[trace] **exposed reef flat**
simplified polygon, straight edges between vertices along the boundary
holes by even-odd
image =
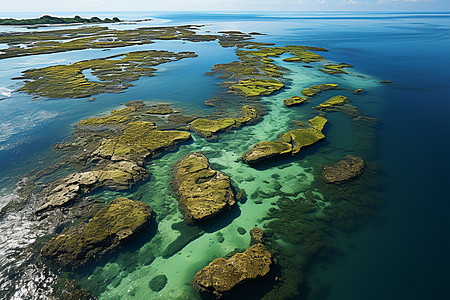
[[[131,86],[130,82],[137,80],[141,76],[152,76],[156,69],[151,67],[164,63],[197,56],[194,52],[183,52],[177,53],[166,51],[161,51],[152,50],[148,51],[140,51],[117,55],[101,59],[97,59],[78,62],[70,65],[61,65],[25,71],[22,77],[16,79],[29,79],[20,90],[28,93],[34,95],[51,98],[81,98],[88,97],[102,93],[115,93],[120,92]],[[98,81],[88,80],[82,72],[86,70],[91,70],[92,74],[97,77]]]
[[[312,145],[325,138],[321,131],[328,120],[321,116],[317,116],[309,121],[310,128],[301,128],[292,130],[281,135],[279,139],[273,142],[271,141],[266,141],[255,144],[252,149],[244,153],[240,159],[246,163],[251,164],[277,156],[284,155],[293,155],[299,152],[303,148]]]
[[[230,178],[224,173],[212,169],[206,156],[201,152],[195,152],[187,155],[175,164],[173,173],[174,175],[173,185],[178,197],[179,207],[185,219],[190,222],[195,221],[201,221],[214,216],[235,204],[236,200],[231,184]]]
[[[343,68],[353,68],[353,66],[349,64],[345,63],[342,63],[338,64],[326,64],[324,68],[320,68],[319,70],[325,73],[330,74],[339,74],[344,73],[342,74],[346,74],[348,73],[344,71]]]
[[[75,269],[93,259],[97,259],[103,255],[118,247],[131,238],[142,229],[147,226],[151,218],[152,209],[145,203],[124,198],[117,198],[109,203],[97,212],[93,218],[87,223],[80,223],[79,225],[71,227],[49,241],[44,247],[41,252],[43,256],[52,260],[62,267]]]
[[[307,98],[298,96],[294,96],[283,100],[284,104],[287,106],[293,106],[300,105],[306,102],[307,102]]]
[[[338,88],[338,84],[322,84],[320,85],[313,86],[305,89],[301,92],[304,96],[311,97],[315,96],[316,95],[323,91],[334,89]]]
[[[347,155],[344,159],[338,162],[325,166],[322,172],[322,177],[325,182],[330,183],[339,182],[343,181],[348,180],[361,174],[365,166],[365,164],[362,158],[357,156]]]
[[[223,118],[218,120],[214,120],[203,118],[199,118],[195,120],[189,124],[190,129],[206,138],[212,138],[216,137],[219,133],[232,128],[237,128],[245,124],[250,124],[256,121],[260,116],[257,111],[257,110],[250,106],[245,106],[241,108],[240,117],[234,118]]]
[[[256,279],[267,275],[275,263],[273,256],[262,243],[257,243],[246,250],[245,252],[236,254],[227,260],[223,258],[218,258],[213,261],[207,266],[200,270],[195,276],[193,280],[193,287],[199,292],[207,294],[214,295],[218,298],[224,294],[231,291],[235,287],[247,281]]]

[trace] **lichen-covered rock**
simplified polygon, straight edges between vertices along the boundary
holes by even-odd
[[[92,259],[96,259],[118,247],[148,225],[151,218],[152,208],[144,203],[124,198],[117,198],[100,209],[88,223],[84,223],[68,228],[60,234],[53,238],[42,248],[41,253],[44,257],[55,261],[60,267],[75,269],[84,264]]]
[[[188,154],[175,164],[173,173],[174,177],[173,184],[178,196],[179,208],[187,221],[200,221],[214,216],[235,204],[236,202],[235,196],[231,186],[230,178],[224,173],[212,169],[206,156],[201,152],[196,152]]]
[[[218,258],[213,261],[207,266],[202,269],[194,276],[193,283],[193,287],[199,292],[216,295],[216,297],[220,297],[224,293],[228,292],[236,286],[249,280],[253,280],[259,278],[268,274],[275,261],[271,254],[263,244],[259,243],[247,249],[245,252],[236,254],[227,260],[223,258]]]
[[[336,89],[338,86],[338,84],[323,84],[314,86],[304,89],[301,93],[305,96],[310,97],[314,96],[323,91],[327,90]]]
[[[339,182],[347,180],[357,176],[361,174],[365,166],[365,164],[362,158],[357,156],[347,155],[344,159],[338,162],[325,166],[322,173],[322,177],[325,182],[330,183]]]
[[[298,96],[293,96],[293,97],[285,99],[283,101],[286,106],[290,106],[299,105],[305,103],[307,100],[307,98]]]

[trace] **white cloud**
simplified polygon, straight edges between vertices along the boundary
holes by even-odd
[[[319,4],[324,4],[328,2],[325,0],[317,0],[316,3]]]

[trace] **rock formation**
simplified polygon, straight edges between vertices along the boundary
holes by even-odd
[[[202,269],[194,276],[193,283],[193,287],[200,292],[209,294],[213,294],[217,297],[221,297],[223,293],[229,292],[236,286],[249,280],[253,280],[259,278],[268,274],[275,261],[272,255],[262,243],[258,243],[248,248],[245,252],[236,254],[227,260],[223,258],[218,258],[214,260],[207,266]]]
[[[344,159],[338,162],[331,164],[323,168],[322,177],[326,183],[331,183],[345,181],[361,174],[365,164],[362,158],[356,156],[346,155]]]
[[[53,238],[42,248],[41,253],[44,257],[53,260],[61,267],[75,269],[94,258],[98,258],[123,244],[126,241],[130,239],[138,232],[147,226],[151,218],[152,208],[144,203],[124,198],[117,198],[100,209],[88,223],[81,223],[65,230],[60,234]]]
[[[186,220],[191,221],[200,221],[212,217],[236,203],[235,196],[231,186],[230,178],[224,173],[212,169],[206,156],[201,152],[196,152],[188,154],[175,164],[173,173],[174,177],[173,184],[178,196],[179,207]]]

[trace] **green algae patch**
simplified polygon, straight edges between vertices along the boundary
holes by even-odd
[[[101,59],[97,59],[78,62],[70,65],[62,65],[46,67],[46,68],[28,70],[24,72],[22,77],[15,79],[29,79],[20,90],[33,95],[51,98],[81,98],[88,97],[102,93],[118,93],[131,86],[130,82],[137,80],[141,76],[154,76],[155,69],[151,67],[167,62],[176,61],[185,58],[198,56],[194,53],[188,52],[173,53],[175,52],[149,50],[151,51],[140,51],[117,55]],[[84,70],[91,70],[93,75],[97,77],[98,81],[91,81],[87,79],[83,73]]]
[[[117,198],[109,203],[97,212],[91,220],[87,223],[80,223],[79,225],[71,227],[49,241],[41,250],[41,254],[45,257],[52,260],[62,267],[75,269],[93,259],[96,259],[121,245],[126,241],[134,237],[137,233],[148,225],[151,218],[152,208],[144,203],[124,198]]]
[[[275,80],[251,79],[245,80],[239,80],[239,83],[231,86],[230,89],[240,95],[247,97],[255,97],[265,95],[269,95],[281,89],[285,86],[282,82]]]
[[[283,101],[286,106],[291,106],[300,105],[306,102],[307,102],[307,98],[298,96],[294,96],[283,100]]]
[[[337,106],[343,106],[343,105],[348,103],[349,101],[347,97],[341,95],[335,96],[324,102],[313,108],[320,110],[324,110],[324,111],[328,110]]]
[[[322,84],[320,85],[313,86],[305,89],[301,92],[304,96],[311,97],[315,96],[316,95],[323,91],[334,89],[338,88],[338,84]]]
[[[349,64],[345,63],[341,63],[339,64],[326,64],[324,68],[318,69],[321,71],[328,74],[339,74],[344,73],[342,74],[346,74],[348,73],[344,71],[343,68],[353,68],[353,66]]]
[[[321,116],[318,116],[310,120],[309,119],[310,128],[301,128],[292,130],[283,134],[275,141],[266,141],[255,144],[252,149],[246,152],[241,156],[241,160],[249,164],[257,163],[270,158],[283,155],[293,155],[298,153],[304,148],[312,145],[324,139],[326,137],[321,132],[328,119]]]
[[[114,156],[123,157],[144,158],[157,153],[164,149],[169,148],[180,142],[189,140],[191,136],[188,132],[182,131],[164,131],[158,130],[155,124],[151,122],[141,121],[128,123],[127,127],[121,135],[115,138],[104,141],[100,147],[96,150],[96,154],[103,157],[110,157]]]

